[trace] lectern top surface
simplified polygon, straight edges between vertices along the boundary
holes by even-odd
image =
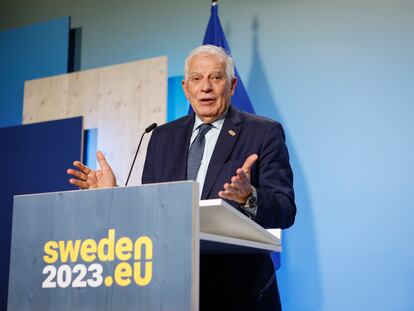
[[[223,236],[229,238],[233,238],[268,244],[280,247],[281,243],[280,239],[237,210],[221,199],[214,199],[212,200],[204,200],[200,201],[200,232],[205,233]]]

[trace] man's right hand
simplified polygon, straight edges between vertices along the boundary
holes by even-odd
[[[112,170],[101,151],[98,151],[96,156],[100,166],[101,170],[93,170],[89,168],[82,163],[78,161],[74,161],[73,164],[77,169],[68,169],[67,173],[75,178],[68,179],[70,183],[82,189],[107,188],[116,186],[116,180]]]

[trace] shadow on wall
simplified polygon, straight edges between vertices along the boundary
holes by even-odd
[[[79,71],[80,71],[81,67],[81,60],[82,38],[82,28],[78,28],[70,29],[69,36],[69,42],[68,69],[68,73]]]
[[[322,305],[322,298],[318,254],[316,242],[312,209],[306,181],[298,155],[291,141],[288,128],[285,129],[294,176],[296,203],[298,210],[295,225],[283,233],[283,239],[284,251],[281,257],[281,268],[277,273],[283,308],[290,311],[320,310]],[[258,45],[258,31],[259,23],[258,18],[254,17],[252,26],[253,36],[253,55],[252,66],[248,78],[247,90],[257,114],[267,116],[284,124],[283,119],[277,108],[277,103],[274,99],[260,56]]]

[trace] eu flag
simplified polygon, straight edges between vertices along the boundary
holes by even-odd
[[[226,39],[218,16],[218,3],[214,0],[211,7],[211,14],[204,37],[203,44],[209,44],[221,47],[225,49],[230,56],[231,52],[228,43]],[[232,104],[240,110],[247,111],[245,112],[255,113],[254,109],[244,86],[236,68],[235,69],[235,75],[238,81],[236,86],[235,93],[232,98]],[[272,259],[276,270],[280,268],[281,262],[279,253],[272,253]]]

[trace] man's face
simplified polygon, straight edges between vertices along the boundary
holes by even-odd
[[[188,76],[187,80],[182,81],[183,90],[193,109],[200,119],[206,123],[211,123],[218,119],[224,112],[230,104],[230,99],[234,92],[236,84],[236,79],[229,81],[226,74],[224,62],[217,56],[206,54],[200,54],[191,58],[188,67]]]

